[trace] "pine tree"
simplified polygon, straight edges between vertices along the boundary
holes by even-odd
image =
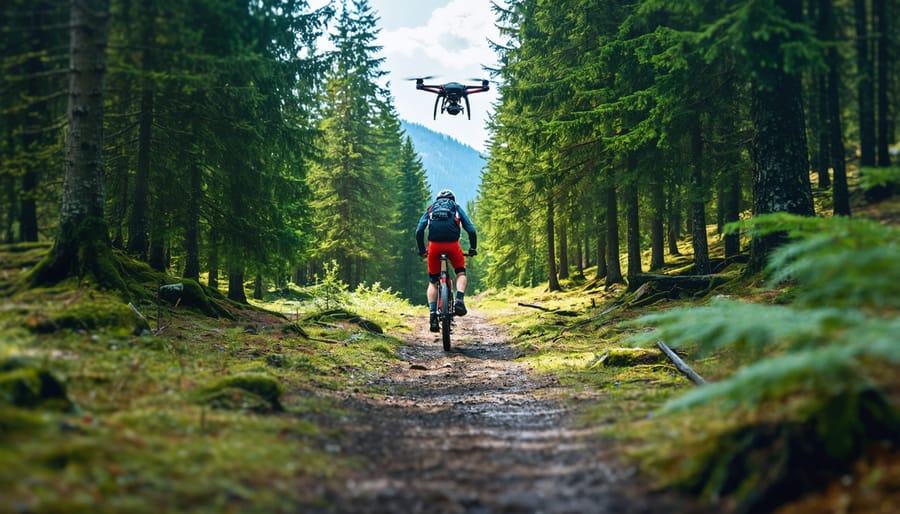
[[[49,255],[30,272],[30,279],[33,284],[55,283],[70,277],[89,278],[101,286],[120,291],[128,291],[115,264],[104,216],[105,200],[103,169],[103,140],[104,82],[106,71],[106,49],[108,40],[109,6],[108,0],[86,0],[71,3],[71,41],[70,46],[71,64],[68,111],[68,131],[66,143],[65,176],[60,214],[60,231]]]

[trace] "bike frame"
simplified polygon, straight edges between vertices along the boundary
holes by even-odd
[[[451,347],[450,334],[452,319],[454,315],[453,303],[454,293],[453,281],[449,272],[449,259],[446,253],[441,253],[440,258],[441,265],[438,286],[438,315],[441,327],[442,341],[444,350],[449,351]]]

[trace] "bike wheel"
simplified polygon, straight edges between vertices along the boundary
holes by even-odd
[[[440,316],[442,337],[443,347],[444,351],[450,351],[451,347],[450,331],[452,316],[450,297],[450,288],[446,283],[442,283],[440,287]]]

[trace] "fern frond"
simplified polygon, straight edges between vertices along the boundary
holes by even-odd
[[[775,344],[791,347],[826,344],[846,332],[870,323],[871,319],[858,311],[833,308],[798,309],[787,306],[754,304],[725,299],[714,299],[709,305],[700,307],[678,308],[663,312],[647,315],[625,323],[625,326],[653,326],[653,331],[639,333],[628,338],[635,344],[649,345],[660,339],[674,347],[697,343],[703,353],[708,353],[719,348],[730,347],[758,351]]]
[[[883,340],[873,344],[867,340],[859,343],[810,349],[765,359],[741,369],[732,377],[724,381],[705,385],[695,389],[669,402],[662,408],[661,413],[671,413],[702,405],[717,405],[726,410],[742,407],[749,408],[796,393],[806,393],[816,397],[833,396],[870,387],[871,383],[865,377],[858,363],[862,358],[900,364],[900,345]]]
[[[900,244],[900,231],[890,226],[881,225],[870,220],[853,220],[839,218],[795,224],[789,232],[796,239],[772,252],[768,269],[771,273],[769,284],[773,286],[788,280],[796,280],[800,286],[796,291],[798,305],[809,305],[895,307],[900,306]]]

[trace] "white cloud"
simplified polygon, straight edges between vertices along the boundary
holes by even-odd
[[[497,58],[488,45],[488,38],[497,40],[497,31],[494,25],[494,18],[488,1],[452,0],[444,7],[434,9],[426,25],[415,27],[406,27],[391,31],[382,32],[379,42],[384,48],[385,56],[421,57],[449,71],[463,71],[486,65],[492,65]]]

